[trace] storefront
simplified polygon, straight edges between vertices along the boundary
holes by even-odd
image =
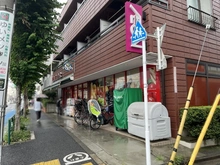
[[[81,99],[83,98],[88,99],[96,99],[102,105],[106,105],[111,103],[113,99],[113,90],[115,89],[130,88],[142,88],[143,90],[143,74],[142,67],[137,67],[139,68],[132,69],[108,76],[99,78],[88,82],[85,82],[71,86],[66,87],[62,89],[63,98],[65,103],[68,98]],[[148,99],[149,102],[160,102],[161,100],[161,89],[160,72],[156,71],[156,66],[151,65],[147,66],[147,67]]]

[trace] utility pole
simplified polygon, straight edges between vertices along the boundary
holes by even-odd
[[[0,165],[2,164],[2,147],[3,143],[4,127],[4,122],[5,112],[7,105],[7,95],[8,79],[10,55],[12,38],[13,26],[14,22],[15,4],[16,0],[0,0],[0,50],[0,58],[1,56],[0,65]]]

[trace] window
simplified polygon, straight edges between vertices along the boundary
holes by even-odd
[[[188,18],[189,21],[192,21],[196,23],[204,25],[209,24],[210,24],[213,29],[214,27],[214,20],[215,22],[217,18],[213,17],[212,14],[212,1],[210,0],[187,0],[187,4]]]
[[[140,88],[140,77],[139,68],[138,68],[131,70],[127,71],[127,88]]]
[[[190,104],[192,106],[211,105],[214,101],[216,96],[220,90],[219,86],[220,82],[220,68],[218,65],[209,63],[199,62],[201,63],[198,68],[198,72],[197,72],[195,80],[193,86],[194,88]],[[196,65],[196,61],[188,60],[187,61],[187,83],[188,91],[192,83],[194,76]]]
[[[78,85],[78,98],[81,99],[82,99],[82,84]]]
[[[163,8],[168,9],[168,0],[148,0],[148,3],[158,6]]]
[[[208,74],[213,75],[218,75],[216,76],[220,75],[220,67],[214,66],[208,66]]]
[[[83,86],[83,97],[84,99],[88,99],[88,94],[87,83],[84,83]]]
[[[91,99],[95,99],[102,105],[104,105],[104,95],[105,97],[104,88],[104,78],[100,78],[100,79],[95,80],[90,83],[91,89],[91,93],[90,97]]]
[[[125,76],[124,72],[120,72],[122,73],[115,74],[115,89],[121,89],[125,87]]]
[[[193,73],[195,73],[197,65],[197,63],[187,63],[187,71]],[[198,67],[197,72],[204,74],[205,74],[205,65],[204,64],[200,64]]]
[[[74,88],[74,96],[73,96],[76,100],[77,98],[77,85],[75,85]]]

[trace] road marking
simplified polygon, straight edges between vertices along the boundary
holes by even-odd
[[[42,162],[34,164],[31,165],[61,165],[59,159],[55,159],[55,160],[48,161],[46,162]]]
[[[90,161],[89,163],[83,164],[81,165],[93,165]]]
[[[63,160],[65,163],[65,165],[70,165],[81,162],[91,160],[91,159],[87,153],[81,152],[74,152],[76,153],[72,153],[64,157]]]

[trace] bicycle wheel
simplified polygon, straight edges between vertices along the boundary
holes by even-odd
[[[101,123],[102,122],[97,122],[97,118],[95,116],[91,116],[90,119],[90,125],[91,129],[98,129],[100,127]]]
[[[78,125],[82,125],[82,121],[81,112],[77,111],[74,116],[74,120]]]
[[[112,126],[114,123],[114,116],[113,116],[109,119],[109,122]]]
[[[82,124],[85,126],[89,126],[90,123],[89,114],[85,114],[82,119]]]

